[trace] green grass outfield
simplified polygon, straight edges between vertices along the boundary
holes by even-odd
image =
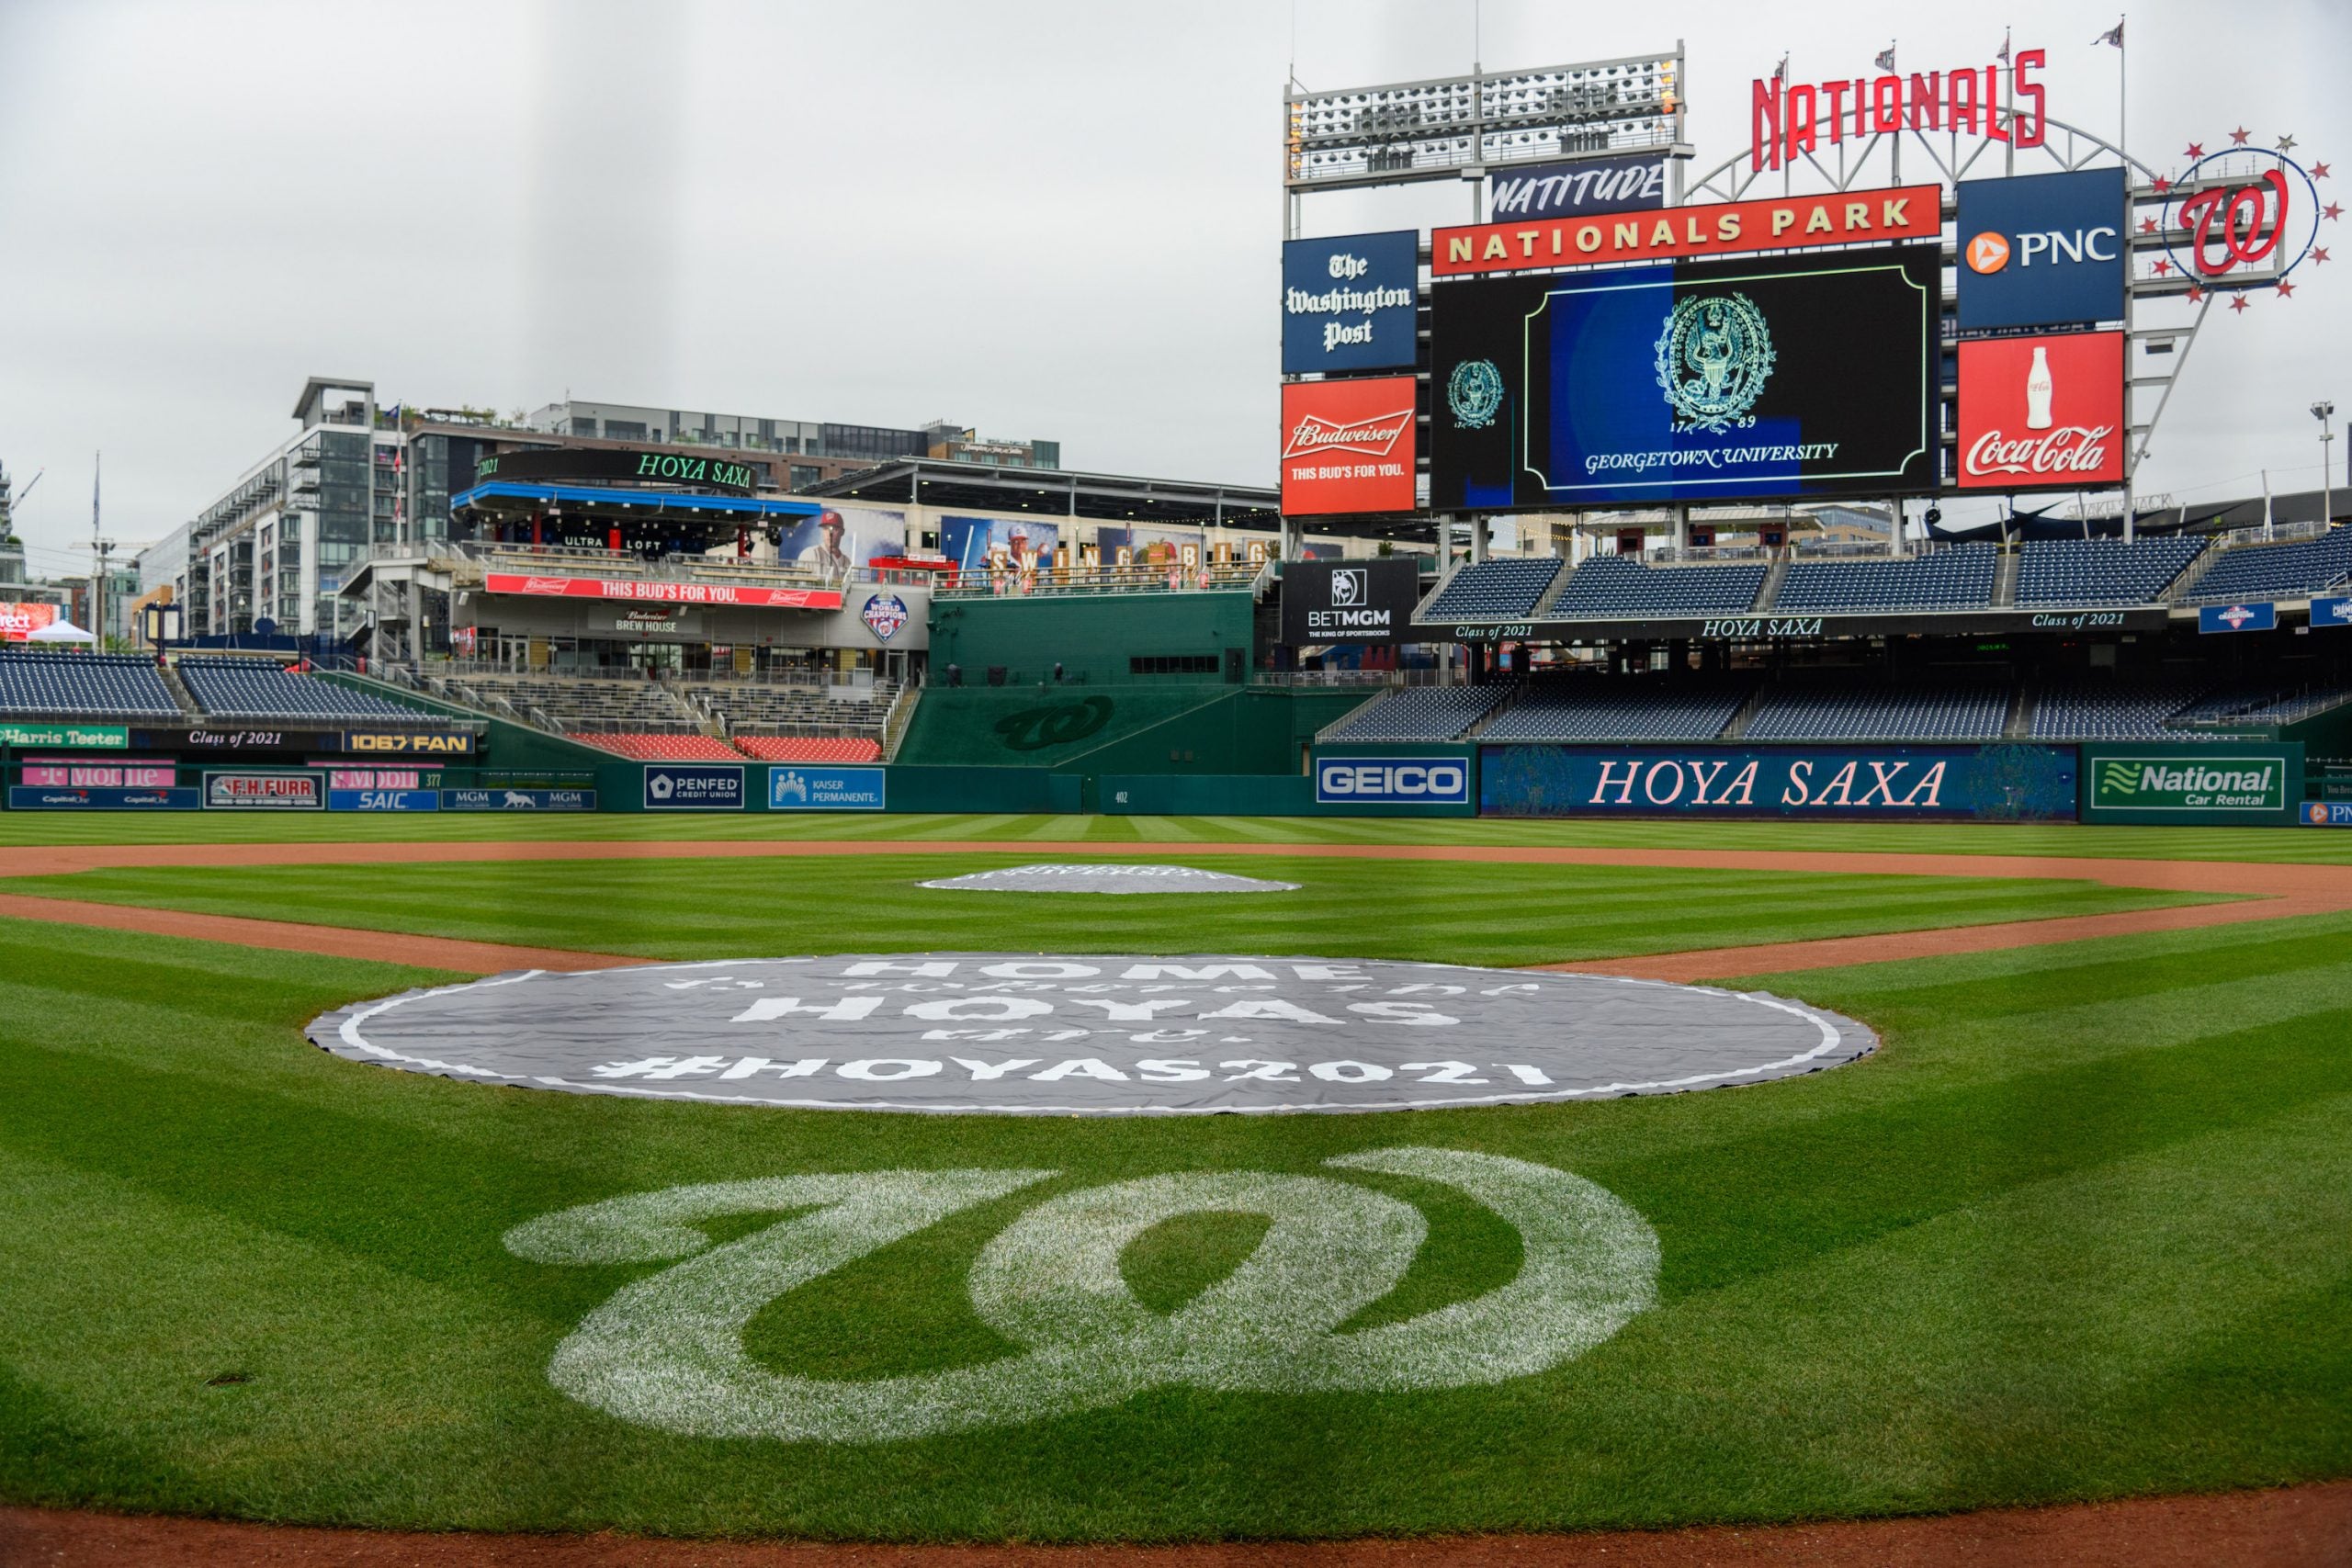
[[[266,814],[0,811],[0,845],[362,841],[713,840],[821,839],[1043,841],[1346,844],[1577,845],[1849,852],[1904,852],[2352,863],[2352,833],[2300,829],[2149,828],[2048,824],[1539,819],[768,813],[588,814],[562,816],[487,813],[390,815],[305,813]]]
[[[2352,918],[2328,916],[1754,980],[1873,1022],[1889,1043],[1867,1062],[1766,1087],[1589,1104],[1367,1115],[1115,1120],[876,1116],[560,1096],[397,1074],[326,1056],[297,1033],[323,1009],[440,978],[404,968],[0,919],[0,1495],[10,1500],[391,1526],[1047,1540],[1432,1532],[1844,1516],[2261,1485],[2352,1473]],[[508,1228],[570,1205],[684,1184],[821,1172],[1034,1167],[1061,1175],[923,1229],[769,1305],[745,1337],[763,1365],[834,1379],[925,1371],[1012,1354],[970,1306],[967,1270],[990,1236],[1055,1192],[1176,1171],[1323,1172],[1332,1156],[1406,1145],[1488,1152],[1577,1172],[1638,1210],[1661,1240],[1658,1303],[1577,1359],[1493,1387],[1376,1393],[1146,1393],[1108,1409],[875,1447],[676,1437],[608,1417],[549,1386],[548,1359],[586,1314],[661,1265],[549,1266],[506,1251]],[[981,895],[962,917],[922,917],[860,863],[743,862],[443,867],[210,871],[215,893],[306,899],[311,916],[583,945],[659,948],[1111,945],[1178,952],[1247,941],[1257,914],[1158,898],[1102,899],[1089,929]],[[1309,885],[1282,945],[1463,956],[1510,948],[1518,928],[1607,945],[1723,941],[1727,898],[1776,911],[1727,940],[1792,935],[1826,898],[1834,918],[1900,922],[1918,914],[1870,900],[2075,897],[2052,886],[1818,880],[1485,866],[1479,875],[1548,874],[1444,921],[1430,867],[1300,863]],[[1446,1188],[1364,1177],[1422,1209],[1430,1233],[1410,1270],[1364,1322],[1412,1316],[1505,1285],[1520,1267],[1517,1234]],[[1149,1231],[1120,1260],[1136,1295],[1164,1311],[1216,1281],[1256,1245],[1258,1222],[1213,1214]],[[136,874],[57,880],[60,893],[197,897],[196,882]],[[774,1222],[765,1216],[710,1224],[722,1240]]]
[[[1301,886],[1284,894],[1103,896],[930,890],[921,881],[1023,863],[1028,856],[975,852],[922,855],[879,845],[872,856],[127,869],[0,881],[8,892],[652,957],[704,958],[981,947],[1001,951],[1290,953],[1512,964],[2112,912],[2226,899],[2086,882],[1263,856],[1227,868]]]

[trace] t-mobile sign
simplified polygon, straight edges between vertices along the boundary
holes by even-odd
[[[1959,344],[1958,486],[1963,490],[2018,491],[2091,488],[2121,483],[2124,472],[2124,333],[2109,332],[1968,340]]]

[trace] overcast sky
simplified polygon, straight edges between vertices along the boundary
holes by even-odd
[[[1287,68],[1320,91],[1467,70],[1473,60],[1473,0],[1226,3],[622,4],[282,5],[0,0],[0,457],[19,485],[49,470],[19,516],[40,572],[74,570],[88,532],[92,452],[105,449],[107,532],[122,542],[155,539],[207,504],[290,427],[289,409],[311,373],[372,378],[383,401],[531,409],[565,396],[778,417],[909,425],[944,415],[998,437],[1056,437],[1072,468],[1271,484],[1277,446],[1280,96]],[[1792,51],[1794,80],[1862,74],[1892,37],[1905,71],[1989,62],[2002,38],[1987,6],[1703,0],[1673,6],[1484,0],[1476,46],[1489,70],[1686,48],[1701,169],[1746,147],[1748,81]],[[2130,147],[2161,169],[2243,123],[2261,143],[2292,131],[2300,157],[2346,161],[2323,191],[2352,192],[2352,6],[2340,0],[2142,1],[2131,11]],[[2317,484],[2316,396],[2352,405],[2352,243],[2295,294],[2209,322],[2142,473],[2144,488],[2208,498]],[[2111,136],[2118,111],[2111,4],[2020,3],[2017,46],[2048,49],[2051,116]],[[1308,202],[1308,233],[1466,216],[1466,191],[1446,185],[1383,202],[1328,196]]]

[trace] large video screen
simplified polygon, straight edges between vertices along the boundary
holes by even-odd
[[[1431,494],[1434,510],[1543,510],[1669,501],[1900,495],[1929,491],[1938,479],[1935,374],[1940,275],[1937,247],[1921,245],[1827,254],[1653,265],[1567,275],[1499,276],[1444,284],[1431,289]]]

